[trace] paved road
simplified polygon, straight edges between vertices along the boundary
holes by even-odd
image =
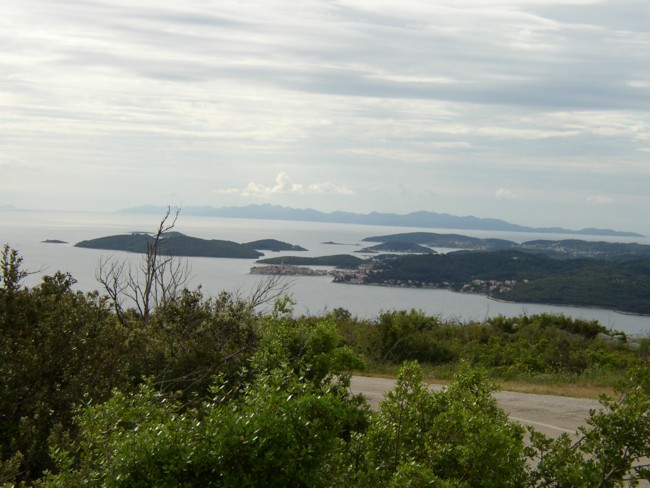
[[[575,433],[578,427],[585,424],[585,420],[589,415],[591,409],[600,409],[600,404],[595,400],[510,392],[496,392],[494,396],[499,404],[509,415],[510,419],[524,425],[531,425],[538,431],[548,436],[558,436],[565,432],[576,438]],[[353,376],[350,389],[355,393],[360,393],[364,394],[372,406],[376,408],[383,397],[385,392],[394,388],[395,380],[380,378]],[[650,488],[650,483],[642,480],[639,485],[642,488]],[[431,389],[438,390],[442,389],[443,385],[430,385]]]
[[[585,420],[588,416],[591,409],[598,409],[601,405],[594,400],[510,392],[498,392],[494,394],[499,404],[509,415],[511,420],[518,422],[524,425],[531,425],[537,430],[547,435],[556,436],[565,432],[571,434],[581,425],[585,425]],[[395,380],[380,378],[354,376],[352,380],[351,388],[354,393],[363,393],[373,406],[377,406],[382,399],[385,392],[395,387]],[[440,390],[442,385],[431,385],[432,389]]]

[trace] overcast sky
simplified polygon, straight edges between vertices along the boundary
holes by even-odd
[[[524,225],[610,228],[650,233],[650,2],[646,0],[268,0],[3,0],[0,18],[0,203],[23,208],[76,209],[107,211],[144,204],[221,206],[266,203],[322,210],[406,212],[421,210],[499,218]]]

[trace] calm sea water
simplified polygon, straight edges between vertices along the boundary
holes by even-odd
[[[293,277],[288,280],[289,292],[297,303],[297,313],[321,314],[341,306],[361,318],[373,318],[384,311],[418,309],[430,314],[462,321],[480,320],[501,314],[508,316],[543,313],[560,313],[573,317],[595,320],[610,328],[633,334],[650,335],[650,317],[627,315],[600,309],[505,303],[491,300],[484,296],[455,293],[444,290],[409,289],[335,284],[327,277]],[[76,248],[72,245],[82,240],[135,231],[154,231],[160,221],[157,216],[21,211],[0,211],[0,244],[8,243],[23,255],[25,268],[36,272],[28,278],[27,285],[34,286],[44,274],[51,274],[58,270],[70,272],[78,282],[76,288],[86,291],[97,289],[96,272],[100,259],[111,257],[137,264],[142,256],[136,254]],[[471,231],[457,231],[413,228],[257,220],[180,216],[175,230],[197,237],[247,242],[265,238],[272,238],[300,245],[308,249],[303,256],[317,256],[355,252],[367,244],[361,242],[364,237],[411,231],[453,232],[480,237],[496,237],[519,242],[534,239],[560,239],[572,237],[565,235]],[[223,290],[235,291],[245,295],[251,292],[263,277],[248,274],[254,260],[208,258],[189,258],[188,262],[192,271],[192,287],[200,285],[206,294],[214,295]],[[599,238],[592,239],[650,244],[649,239]],[[63,240],[69,244],[44,244],[45,239]],[[267,257],[284,254],[267,252]],[[332,241],[338,245],[323,244]]]

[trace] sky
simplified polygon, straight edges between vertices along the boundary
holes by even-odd
[[[383,212],[406,213],[419,210],[496,218],[531,226],[604,227],[650,234],[650,4],[645,0],[265,0],[3,0],[0,30],[0,204],[29,209],[110,211],[142,204],[236,206],[264,203],[325,211]]]

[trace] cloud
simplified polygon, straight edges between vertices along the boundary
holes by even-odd
[[[0,172],[25,171],[37,171],[37,168],[33,165],[29,163],[22,161],[18,159],[0,159]]]
[[[603,205],[610,204],[614,202],[614,199],[610,197],[602,195],[593,195],[595,196],[590,196],[586,199],[588,203],[592,204]]]
[[[237,189],[233,188],[216,190],[217,193],[231,195],[238,194],[244,197],[248,197],[269,198],[275,195],[298,194],[328,194],[353,195],[354,191],[344,186],[336,185],[330,182],[303,184],[294,183],[286,172],[280,172],[275,179],[275,184],[271,186],[256,182],[250,182],[242,189]]]
[[[324,183],[320,183],[312,184],[308,185],[307,189],[307,193],[324,194],[328,194],[353,195],[355,192],[348,188],[344,186],[338,186],[328,182]]]
[[[548,208],[549,220],[592,210],[594,219],[606,218],[598,208],[616,188],[616,210],[628,202],[626,195],[645,195],[650,167],[646,162],[650,147],[650,37],[647,32],[647,0],[438,0],[336,0],[252,2],[212,2],[189,0],[172,4],[150,0],[4,0],[0,26],[1,111],[0,166],[16,188],[45,188],[39,199],[52,207],[122,207],[118,194],[141,195],[142,177],[153,178],[160,193],[176,192],[187,205],[212,203],[215,192],[229,198],[284,198],[285,202],[355,207],[413,210],[432,206],[451,213],[497,208],[501,218],[533,217]],[[533,209],[534,191],[546,192],[550,187],[580,203],[560,214],[551,199]],[[424,189],[411,197],[387,199],[384,189],[398,186]],[[223,188],[213,190],[208,174],[228,175]],[[626,209],[628,218],[643,221],[637,204]],[[288,173],[266,173],[281,161]],[[87,187],[96,203],[75,190]],[[107,178],[121,189],[105,191]],[[51,175],[62,175],[54,186]],[[340,182],[355,182],[353,190]],[[330,198],[355,194],[356,198]]]
[[[497,190],[495,194],[496,198],[513,200],[518,198],[516,194],[510,190],[505,188],[501,188]]]

